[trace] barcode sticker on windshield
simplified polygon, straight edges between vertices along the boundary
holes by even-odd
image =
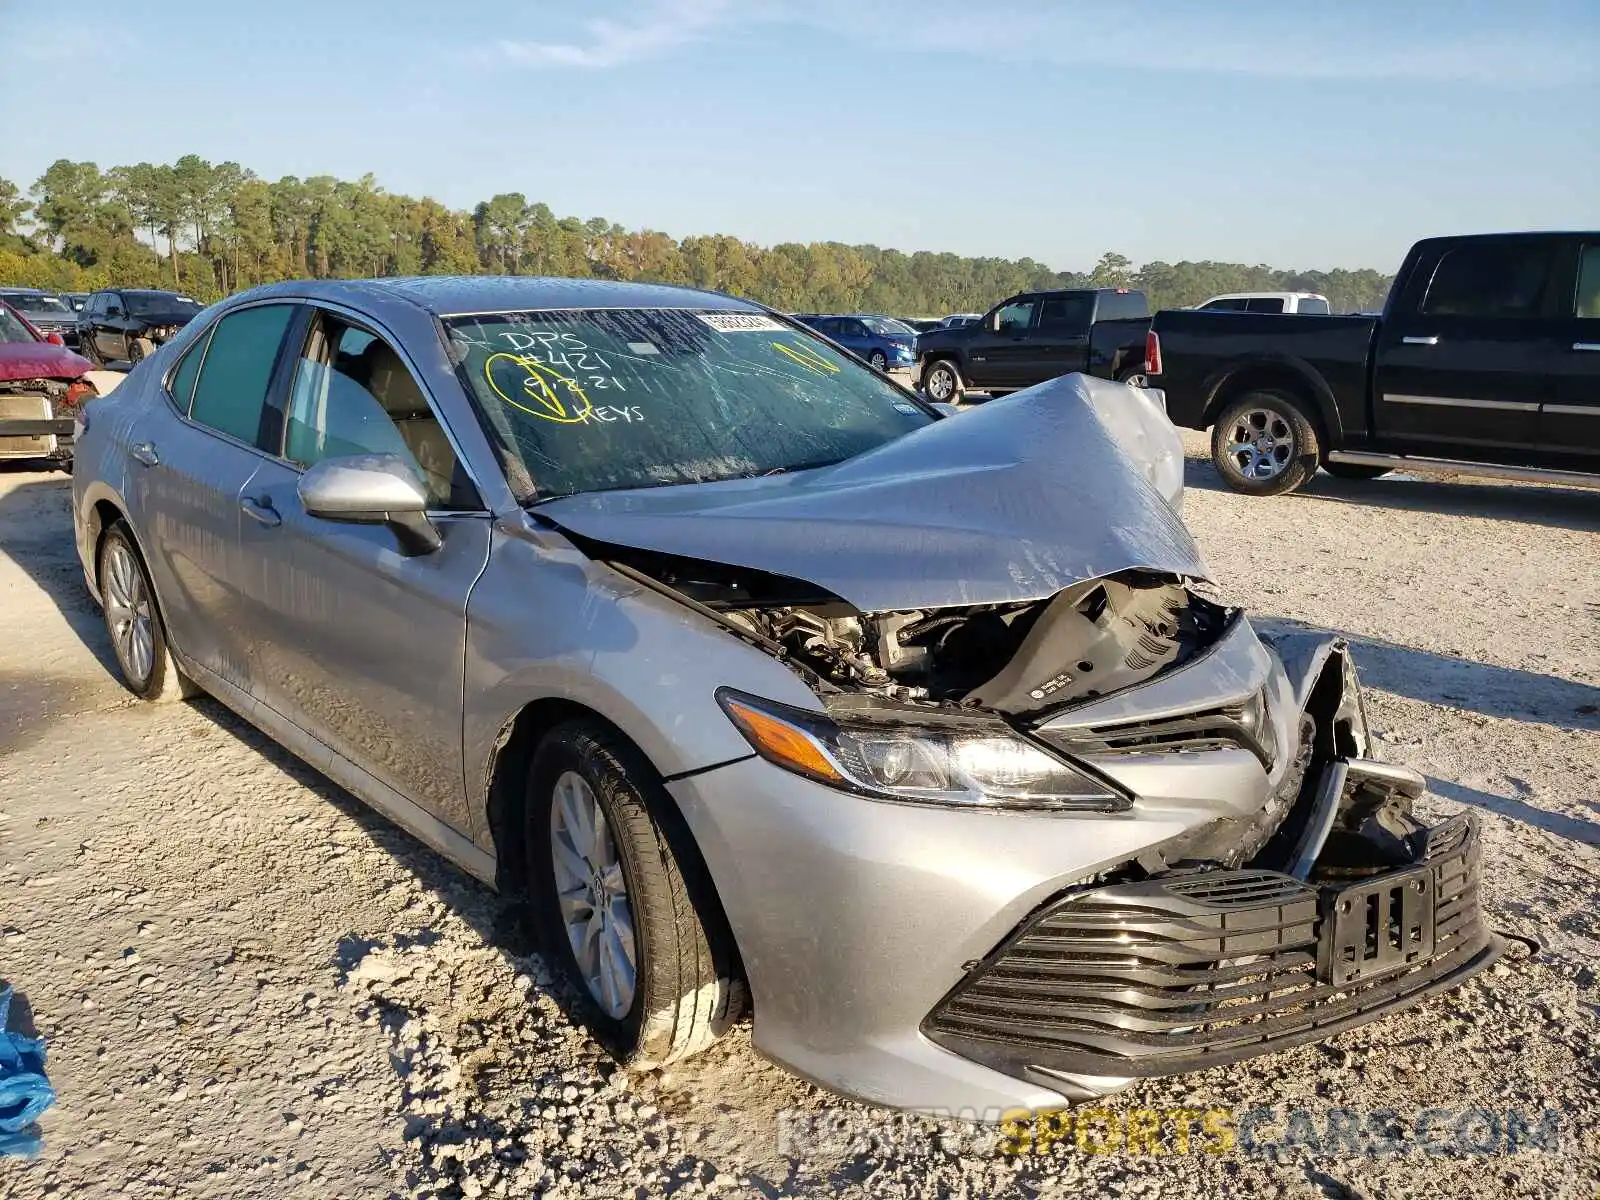
[[[697,315],[700,320],[712,328],[722,333],[743,332],[785,332],[786,327],[773,319],[759,314],[735,313],[702,313]]]

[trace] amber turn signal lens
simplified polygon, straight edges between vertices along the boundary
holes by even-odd
[[[833,783],[845,783],[844,778],[812,738],[802,730],[779,719],[730,698],[723,701],[725,709],[752,746],[766,758],[797,772]]]

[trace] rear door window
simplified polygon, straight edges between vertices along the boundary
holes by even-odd
[[[1280,314],[1284,312],[1284,299],[1276,297],[1271,298],[1257,298],[1248,300],[1245,305],[1245,311],[1255,313]]]
[[[294,310],[293,304],[271,304],[242,309],[222,318],[211,334],[190,405],[190,418],[195,421],[253,446],[257,444],[270,381],[283,338]]]
[[[1530,318],[1542,315],[1553,271],[1556,245],[1547,242],[1488,242],[1478,245],[1463,245],[1447,251],[1436,266],[1420,310],[1425,315],[1505,319]]]
[[[1048,297],[1043,300],[1040,309],[1039,328],[1043,331],[1056,333],[1065,332],[1082,332],[1089,328],[1094,314],[1094,297],[1085,295]]]

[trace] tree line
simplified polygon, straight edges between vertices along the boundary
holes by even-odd
[[[680,283],[751,297],[785,311],[872,311],[919,317],[984,309],[1022,290],[1098,286],[1142,288],[1155,308],[1193,305],[1221,292],[1273,290],[1324,292],[1337,313],[1380,308],[1392,277],[1373,270],[1290,270],[1217,262],[1149,262],[1137,267],[1122,254],[1107,251],[1089,272],[1056,271],[1030,258],[1008,259],[819,242],[760,246],[720,233],[676,238],[657,230],[629,230],[604,218],[557,217],[547,205],[515,192],[498,194],[466,211],[384,190],[370,173],[352,182],[324,175],[266,181],[239,164],[186,155],[171,164],[140,163],[103,170],[94,162],[55,161],[27,191],[0,177],[0,283],[82,291],[110,285],[174,288],[207,302],[253,285],[289,278],[492,273],[537,274]]]

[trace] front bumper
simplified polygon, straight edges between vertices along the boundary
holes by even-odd
[[[1430,829],[1419,840],[1415,865],[1361,879],[1361,898],[1372,895],[1371,913],[1351,913],[1341,887],[1262,870],[1202,871],[1078,891],[1038,911],[960,982],[923,1022],[926,1035],[947,1049],[1011,1075],[1060,1086],[1081,1078],[1162,1076],[1209,1068],[1330,1036],[1461,982],[1497,959],[1502,942],[1484,926],[1478,897],[1479,845],[1475,818],[1463,814]]]

